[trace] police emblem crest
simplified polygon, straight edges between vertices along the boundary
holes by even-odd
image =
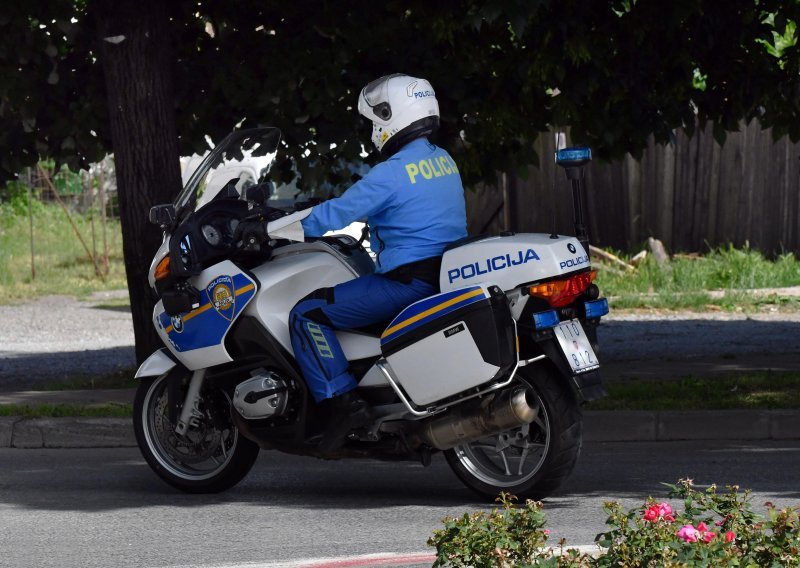
[[[217,313],[229,321],[233,319],[235,308],[235,292],[232,276],[220,276],[214,280],[207,286],[206,291],[211,304]]]

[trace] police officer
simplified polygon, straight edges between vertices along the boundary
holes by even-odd
[[[368,425],[371,417],[368,404],[356,393],[357,382],[348,369],[348,362],[333,330],[361,327],[390,320],[411,303],[439,292],[438,285],[441,256],[447,244],[466,236],[466,217],[463,187],[456,164],[448,153],[430,142],[427,137],[438,129],[439,109],[433,88],[427,80],[393,73],[369,83],[360,93],[357,111],[373,123],[372,141],[384,159],[339,197],[315,206],[302,223],[305,235],[315,237],[366,218],[370,227],[370,245],[376,256],[376,272],[329,288],[320,289],[299,301],[291,311],[289,324],[294,353],[312,395],[327,418],[319,448],[324,453],[342,446],[350,430]]]

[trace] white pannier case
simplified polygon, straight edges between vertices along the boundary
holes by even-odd
[[[517,362],[515,326],[509,310],[506,298],[500,288],[492,284],[481,284],[438,294],[414,303],[402,311],[391,323],[381,337],[381,349],[395,378],[414,404],[421,406],[433,403],[489,382],[509,372]]]

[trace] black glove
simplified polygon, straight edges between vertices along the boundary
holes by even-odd
[[[259,250],[261,244],[269,239],[267,232],[266,223],[258,220],[244,220],[237,225],[234,234],[234,242],[242,241],[242,248],[246,250]]]

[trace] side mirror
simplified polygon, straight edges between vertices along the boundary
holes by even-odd
[[[172,225],[175,219],[176,210],[173,204],[162,204],[151,207],[149,214],[149,222],[159,226],[162,228],[166,228]]]
[[[259,205],[263,204],[271,196],[274,191],[274,184],[270,180],[247,188],[246,193],[246,197],[247,201],[255,203]]]

